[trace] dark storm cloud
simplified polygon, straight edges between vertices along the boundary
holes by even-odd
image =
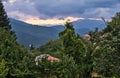
[[[103,7],[103,8],[107,7],[111,7],[115,5],[120,2],[119,0],[92,0],[87,2],[93,7]]]
[[[81,14],[84,13],[85,9],[82,8],[84,8],[87,7],[83,5],[87,4],[85,2],[81,0],[82,1],[74,0],[48,0],[50,1],[41,0],[41,3],[37,3],[40,1],[38,0],[36,0],[36,5],[35,6],[38,11],[49,16],[60,15],[64,15],[62,16],[67,15]]]
[[[15,2],[11,4],[7,4],[5,5],[8,12],[17,10],[23,13],[33,15],[37,15],[43,18],[59,16],[79,16],[88,17],[86,16],[91,17],[98,17],[104,15],[102,16],[109,15],[114,15],[112,14],[118,11],[120,11],[119,8],[118,10],[120,4],[120,0],[16,0]],[[4,0],[9,2],[11,0]]]
[[[102,8],[106,10],[106,8],[113,9],[115,9],[112,7],[117,6],[115,5],[120,3],[120,1],[118,0],[44,0],[38,1],[40,0],[35,0],[35,5],[36,3],[35,7],[39,12],[49,16],[62,15],[72,15],[76,14],[79,15],[83,15],[87,10],[89,13],[90,9],[94,10],[92,12],[97,10],[98,9],[99,11],[99,8]]]

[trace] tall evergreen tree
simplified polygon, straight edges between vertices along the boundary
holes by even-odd
[[[31,61],[29,57],[29,54],[28,54],[26,49],[22,46],[17,43],[15,39],[16,36],[15,35],[13,31],[11,31],[11,26],[8,18],[3,5],[2,1],[0,0],[0,77],[3,78],[27,78],[25,77],[31,78],[27,76],[29,76],[34,73],[31,73],[31,70],[29,70],[29,65],[30,67],[31,69]]]
[[[59,33],[61,34],[59,34],[61,41],[62,39],[63,47],[63,51],[65,54],[66,55],[67,55],[74,58],[75,62],[78,66],[78,69],[80,70],[78,70],[81,77],[86,78],[86,77],[90,77],[91,68],[92,62],[91,55],[91,51],[89,50],[88,52],[87,48],[88,50],[88,46],[87,46],[82,38],[74,32],[74,29],[72,24],[68,22],[66,22],[65,27],[66,25],[66,29],[63,31]]]
[[[2,27],[6,29],[6,30],[10,30],[11,29],[11,25],[10,25],[8,17],[6,12],[5,11],[4,6],[1,0],[0,1],[0,27]]]
[[[14,31],[11,30],[11,25],[9,21],[9,19],[6,12],[4,8],[4,6],[2,2],[2,0],[0,0],[0,27],[4,28],[5,30],[10,31],[10,33],[15,37],[13,38],[17,39]]]
[[[26,49],[22,46],[18,44],[14,38],[14,36],[10,34],[10,31],[7,31],[0,27],[0,78],[6,77],[7,78],[31,78],[27,76],[30,76],[34,74],[30,72],[32,71],[32,65],[36,65],[33,62],[33,58],[32,60],[31,56]],[[35,78],[34,76],[33,78]]]

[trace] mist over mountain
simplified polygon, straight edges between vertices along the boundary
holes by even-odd
[[[33,44],[36,47],[38,47],[47,42],[48,40],[57,39],[58,37],[59,32],[65,29],[65,26],[59,25],[49,27],[45,26],[41,26],[33,25],[17,20],[10,18],[10,21],[12,26],[12,30],[15,31],[17,37],[17,41],[22,44],[28,48],[29,46],[29,44]],[[94,30],[97,26],[100,30],[106,27],[105,26],[105,25],[103,21],[95,20],[80,20],[73,22],[73,25],[75,29],[76,33],[77,33],[82,36],[83,34],[87,33],[91,30]]]

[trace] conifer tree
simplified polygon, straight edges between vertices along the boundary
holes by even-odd
[[[4,8],[4,6],[2,2],[2,0],[0,0],[0,27],[4,28],[5,30],[10,31],[10,32],[14,37],[14,39],[18,39],[17,38],[14,31],[11,30],[11,25],[9,21],[9,19],[6,12]]]
[[[7,31],[0,27],[0,67],[2,67],[0,70],[1,71],[0,73],[0,77],[2,76],[6,76],[6,78],[15,78],[13,77],[18,78],[28,78],[26,77],[34,74],[30,72],[33,70],[28,68],[30,67],[31,69],[32,67],[30,66],[34,65],[32,62],[32,60],[34,59],[30,58],[30,56],[25,48],[17,43],[16,40],[15,40],[13,35],[11,35],[9,31]],[[1,73],[2,71],[5,73]],[[33,78],[35,78],[34,76]]]
[[[60,40],[61,38],[63,46],[63,50],[65,54],[66,55],[67,55],[74,58],[75,62],[78,66],[79,72],[80,76],[84,78],[85,77],[90,77],[91,67],[91,62],[92,64],[91,60],[91,56],[90,51],[91,53],[90,49],[88,52],[87,48],[88,50],[88,46],[87,46],[82,38],[74,32],[74,30],[73,26],[70,22],[66,22],[65,27],[66,25],[66,29],[64,31],[60,32],[59,37],[60,35]]]
[[[7,30],[10,30],[11,29],[11,25],[10,25],[8,17],[6,12],[5,11],[4,6],[1,0],[0,1],[0,27],[2,27]]]

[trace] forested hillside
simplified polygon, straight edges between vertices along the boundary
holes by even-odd
[[[74,28],[73,27],[72,23],[68,22],[65,23],[65,30],[61,31],[59,34],[59,39],[55,40],[52,40],[47,43],[36,49],[33,48],[29,51],[23,46],[17,43],[16,38],[17,38],[14,32],[12,31],[11,30],[11,26],[8,18],[3,6],[2,2],[0,0],[0,78],[120,78],[120,61],[119,63],[120,57],[120,13],[116,13],[116,15],[111,19],[113,20],[109,22],[105,22],[107,23],[107,27],[101,31],[100,30],[99,32],[97,27],[95,31],[91,31],[87,34],[82,37],[77,34],[76,33]]]

